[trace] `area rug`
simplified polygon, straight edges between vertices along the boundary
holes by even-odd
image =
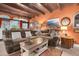
[[[47,50],[40,55],[41,56],[61,56],[61,55],[63,51],[61,49],[55,48],[48,48],[48,50]]]
[[[43,52],[40,56],[61,56],[61,55],[63,51],[61,49],[55,48],[48,48],[47,50]],[[15,52],[9,55],[10,56],[20,56],[21,55],[20,51],[16,51],[18,52]]]
[[[17,51],[13,53],[9,54],[9,56],[20,56],[21,54],[20,50],[18,51]]]

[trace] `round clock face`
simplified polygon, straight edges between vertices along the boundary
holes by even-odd
[[[61,24],[64,26],[68,26],[70,23],[70,19],[66,17],[61,20]]]

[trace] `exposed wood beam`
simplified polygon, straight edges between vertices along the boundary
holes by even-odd
[[[21,3],[24,5],[28,6],[28,7],[41,13],[41,14],[45,14],[45,13],[33,6],[32,3]]]
[[[65,5],[63,4],[65,3],[57,3],[58,8],[61,10],[62,10]]]
[[[38,5],[39,4],[33,3],[28,3],[30,4],[26,4],[24,5],[29,5],[27,6],[33,9],[39,11],[37,12],[41,12],[41,14],[45,14],[47,12],[43,11],[45,10],[40,8],[43,8]]]
[[[61,9],[61,7],[59,3],[57,3],[58,9]]]
[[[49,5],[49,3],[40,3],[47,9],[48,9],[49,12],[52,12],[52,10]]]
[[[50,12],[52,12],[58,8],[59,8],[56,3],[40,3],[47,8]]]
[[[57,9],[58,7],[56,3],[50,3],[48,4],[49,6],[52,10],[53,11]]]
[[[76,4],[79,5],[79,3]]]
[[[32,9],[37,11],[41,13],[41,14],[45,14],[45,13],[34,6],[33,3],[25,3],[27,4],[23,3],[23,5],[25,5]]]
[[[62,10],[65,6],[71,6],[75,4],[76,3],[57,3],[58,8]]]
[[[79,3],[75,3],[73,4],[79,6]]]
[[[14,15],[9,13],[6,12],[6,13],[2,11],[0,11],[0,15]]]
[[[7,15],[12,16],[16,16],[16,17],[20,15],[13,14],[6,12],[0,11],[0,15]]]
[[[11,14],[19,16],[25,16],[25,15],[20,13],[14,12],[11,11],[6,9],[0,8],[1,13],[2,12]]]
[[[31,5],[38,9],[44,13],[49,13],[49,12],[44,6],[39,3],[32,3]]]
[[[29,12],[31,12],[31,13],[36,15],[40,15],[41,13],[37,11],[32,9],[27,6],[20,3],[17,3],[15,4]]]
[[[0,9],[0,14],[13,16],[17,17],[15,16],[20,17],[28,18],[29,17],[24,15],[20,14],[22,15],[18,14],[12,12],[1,10]],[[33,17],[32,16],[32,18],[33,18]]]
[[[0,4],[0,7],[3,7],[11,11],[19,13],[26,15],[31,15],[29,13],[22,11],[18,9],[12,7],[5,4]]]
[[[37,3],[38,6],[43,10],[48,13],[49,13],[48,9],[44,7],[41,3]]]
[[[18,17],[19,19],[20,15],[12,14],[10,14],[6,12],[0,11],[0,15],[6,15],[16,17]],[[28,16],[25,17],[24,15],[22,18],[28,18]]]

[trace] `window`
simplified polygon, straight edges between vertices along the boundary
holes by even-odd
[[[79,32],[79,14],[78,11],[74,17],[74,20],[73,25],[75,30],[73,31],[78,32]]]
[[[22,25],[22,29],[26,30],[27,28],[28,30],[28,23],[27,22],[23,22]]]
[[[74,27],[75,27],[79,28],[79,14],[77,14],[74,18]]]
[[[10,30],[10,22],[8,20],[4,20],[3,19],[2,24],[1,26],[2,30],[7,30],[5,29]]]
[[[17,21],[11,20],[10,23],[10,29],[14,28],[15,29],[19,29],[20,28],[19,21]]]

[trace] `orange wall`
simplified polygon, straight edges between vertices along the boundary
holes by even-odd
[[[68,35],[72,36],[72,38],[73,36],[77,44],[78,42],[79,44],[79,33],[74,32],[73,25],[73,18],[74,14],[78,12],[79,10],[79,6],[77,5],[72,5],[70,6],[65,6],[64,8],[60,9],[58,9],[54,11],[51,13],[44,15],[40,15],[40,16],[33,19],[31,20],[36,20],[40,23],[42,23],[47,20],[53,18],[59,18],[60,20],[64,17],[69,17],[71,19],[71,23],[68,27]]]

